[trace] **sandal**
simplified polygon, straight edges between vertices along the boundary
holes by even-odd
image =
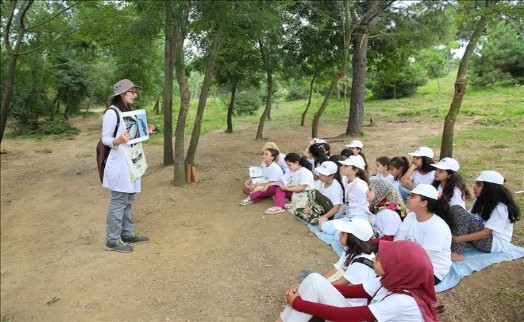
[[[245,198],[247,199],[243,199],[240,203],[240,205],[245,206],[246,206],[253,203],[253,202],[254,201],[249,198]]]
[[[271,207],[267,209],[266,209],[264,213],[267,214],[277,214],[285,211],[285,209],[281,207],[278,207],[274,206],[276,207]]]

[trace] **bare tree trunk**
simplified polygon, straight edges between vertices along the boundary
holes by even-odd
[[[267,92],[266,105],[264,111],[261,116],[258,127],[256,137],[255,139],[260,140],[264,139],[263,138],[263,131],[265,120],[268,116],[270,114],[271,108],[272,95],[273,83],[273,79],[272,74],[269,70],[267,73]]]
[[[208,57],[206,63],[206,67],[204,79],[200,93],[196,117],[188,150],[185,161],[186,164],[194,164],[195,157],[200,135],[203,115],[212,81],[214,67],[224,39],[222,34],[219,30],[214,39],[211,53]]]
[[[231,95],[230,102],[228,106],[227,117],[227,128],[225,132],[228,133],[233,133],[233,131],[232,118],[235,104],[235,100],[237,88],[237,84],[236,82],[232,85],[231,90]]]
[[[353,76],[351,92],[350,108],[347,127],[346,131],[346,135],[361,133],[364,120],[364,107],[365,85],[367,58],[368,41],[370,28],[376,23],[378,15],[395,1],[387,1],[369,0],[364,3],[365,7],[365,12],[357,26],[354,30],[355,34],[352,38],[354,46],[354,51],[352,63],[353,69]]]
[[[186,34],[186,25],[188,18],[190,7],[190,1],[185,0],[182,4],[182,9],[178,13],[175,9],[173,13],[175,16],[175,40],[174,53],[175,71],[180,90],[180,97],[181,101],[175,132],[175,144],[174,167],[174,182],[175,186],[184,186],[186,182],[184,159],[184,134],[186,123],[187,114],[189,109],[190,95],[186,73],[184,57],[185,57],[184,48],[184,42]],[[166,2],[168,3],[175,4],[174,2]]]
[[[369,31],[366,27],[359,27],[354,32],[355,34],[353,39],[354,51],[352,61],[353,74],[352,83],[350,105],[346,135],[361,133],[364,119],[364,107],[365,85],[367,58],[367,54]]]
[[[344,1],[344,47],[342,61],[339,70],[335,74],[332,79],[330,86],[327,91],[323,101],[321,105],[315,114],[313,118],[312,125],[312,137],[318,137],[318,128],[320,121],[321,116],[327,107],[330,99],[339,79],[343,76],[347,67],[351,33],[350,20],[350,4],[349,0]]]
[[[174,160],[172,127],[172,116],[173,94],[174,77],[175,43],[175,21],[173,4],[166,1],[165,37],[164,58],[164,86],[163,90],[164,132],[163,136],[164,140],[163,151],[163,165],[166,166],[174,164]]]
[[[467,85],[467,68],[471,57],[478,41],[487,24],[488,20],[486,15],[483,15],[478,21],[474,31],[467,46],[460,63],[454,87],[455,87],[454,95],[447,115],[446,116],[444,124],[442,138],[440,154],[440,159],[447,157],[452,157],[453,153],[453,148],[454,126],[461,107],[462,101],[466,91]],[[487,6],[495,5],[494,3],[486,0]]]
[[[301,126],[305,126],[305,120],[306,116],[311,104],[312,95],[313,91],[314,82],[316,78],[316,75],[314,75],[311,80],[310,85],[309,91],[308,102],[306,108],[302,114],[301,119]]]

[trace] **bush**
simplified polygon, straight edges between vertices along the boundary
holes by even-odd
[[[286,94],[286,100],[290,101],[294,100],[298,100],[307,99],[309,95],[309,88],[303,86],[293,85],[288,88],[287,96]]]
[[[45,135],[57,135],[66,136],[75,135],[79,133],[79,129],[73,126],[69,123],[67,119],[63,118],[58,118],[46,121],[40,128],[37,133]]]
[[[240,91],[236,94],[235,101],[235,112],[239,115],[251,115],[255,113],[258,109],[262,102],[260,97],[257,92],[253,91]]]

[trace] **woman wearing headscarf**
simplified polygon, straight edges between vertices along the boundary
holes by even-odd
[[[430,259],[422,247],[411,241],[404,240],[391,242],[382,240],[379,245],[379,251],[374,260],[374,269],[378,277],[357,285],[333,286],[319,274],[310,274],[298,287],[291,287],[285,294],[285,299],[292,310],[284,310],[277,321],[307,321],[314,316],[330,321],[438,321],[438,315],[434,307],[437,300],[434,287],[433,269]],[[346,298],[363,298],[370,299],[369,305],[349,307]]]

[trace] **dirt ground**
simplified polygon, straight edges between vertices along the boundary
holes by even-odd
[[[104,251],[106,213],[110,193],[99,184],[94,155],[101,117],[78,118],[72,121],[82,132],[71,140],[31,140],[3,139],[1,160],[1,321],[273,321],[284,306],[283,291],[295,282],[297,273],[303,266],[325,271],[337,259],[335,253],[290,214],[264,215],[263,210],[270,205],[270,200],[242,208],[238,203],[243,197],[240,191],[247,174],[247,166],[260,164],[259,151],[263,143],[253,140],[257,128],[249,127],[232,134],[216,132],[201,137],[197,157],[198,183],[179,188],[173,187],[173,168],[162,166],[162,146],[145,145],[149,168],[142,182],[142,193],[138,195],[134,208],[136,230],[152,238],[150,243],[136,245],[134,253],[126,254]],[[460,285],[439,295],[439,301],[446,305],[448,311],[441,316],[443,321],[518,321],[524,316],[524,259],[493,266],[462,280]],[[439,133],[441,128],[432,127],[414,136],[414,123],[384,123],[366,129],[365,150],[368,161],[382,155],[398,155],[416,148],[421,138]],[[309,134],[310,128],[298,128],[292,132],[275,130],[266,125],[267,141],[275,141],[284,152],[302,152]],[[338,152],[351,138],[336,137],[345,129],[321,127],[322,136],[329,139],[333,151]]]

